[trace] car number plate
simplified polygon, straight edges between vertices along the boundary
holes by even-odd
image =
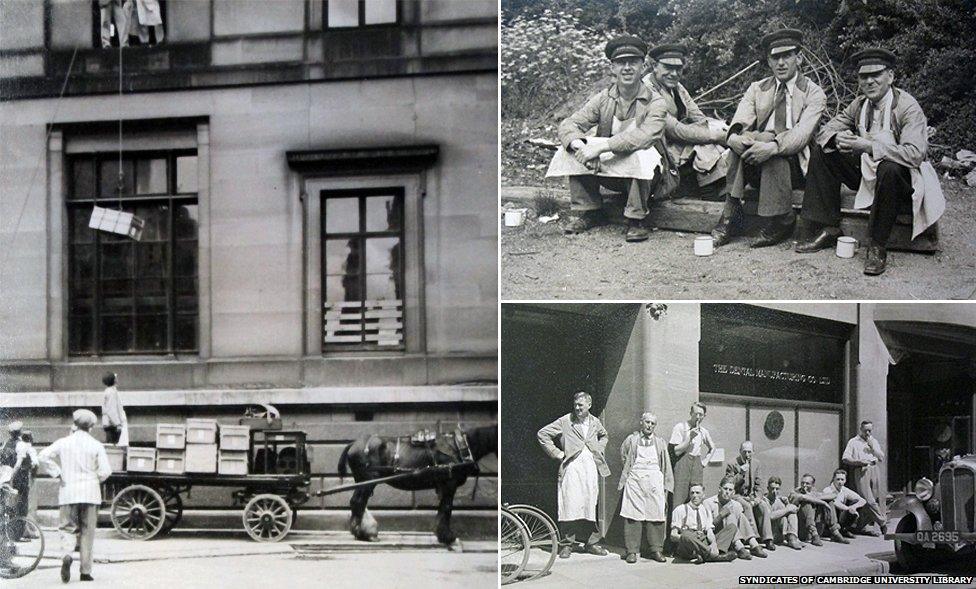
[[[917,541],[924,543],[958,543],[960,540],[959,531],[946,531],[924,530],[915,532]]]

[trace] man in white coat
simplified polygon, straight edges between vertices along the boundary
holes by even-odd
[[[61,568],[61,580],[66,583],[70,580],[70,570],[74,548],[78,543],[80,556],[80,580],[92,581],[92,553],[97,521],[97,512],[102,499],[100,484],[106,480],[112,472],[106,452],[102,444],[88,433],[98,421],[92,410],[80,409],[72,413],[75,429],[71,434],[57,440],[38,454],[40,463],[52,477],[60,479],[59,495],[61,540],[63,552]]]
[[[599,478],[609,476],[610,472],[605,459],[605,448],[608,441],[608,434],[598,418],[589,413],[592,402],[591,395],[582,391],[575,394],[573,412],[559,418],[539,430],[537,436],[544,451],[551,457],[560,462],[558,480],[558,518],[564,542],[559,554],[560,558],[568,558],[577,544],[577,534],[586,534],[584,552],[602,556],[609,554],[607,550],[597,543],[602,537],[597,520],[596,511],[599,494]]]

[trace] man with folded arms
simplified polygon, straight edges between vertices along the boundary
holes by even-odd
[[[725,149],[725,125],[710,127],[708,119],[680,81],[687,64],[687,49],[681,44],[663,44],[650,49],[649,55],[653,61],[653,68],[643,79],[644,83],[665,100],[667,115],[665,121],[665,145],[662,151],[662,156],[665,150],[674,167],[678,170],[684,194],[696,194],[700,187],[724,176],[727,170],[721,157]],[[659,199],[664,195],[656,194]]]
[[[832,483],[821,492],[820,497],[824,500],[832,503],[837,515],[837,522],[840,527],[840,533],[846,538],[854,538],[854,530],[863,531],[863,526],[874,523],[883,526],[885,521],[876,518],[880,517],[876,510],[867,507],[867,503],[865,499],[846,485],[847,472],[842,467],[834,471]],[[877,532],[868,534],[878,536]]]
[[[537,436],[544,451],[559,463],[557,506],[560,531],[565,543],[558,554],[562,558],[569,558],[577,544],[577,534],[586,534],[584,552],[605,557],[609,552],[598,543],[602,536],[597,522],[596,511],[599,494],[599,478],[611,475],[605,457],[608,434],[598,418],[589,413],[593,398],[587,393],[580,390],[574,397],[573,412],[565,415],[540,429]]]
[[[666,509],[667,493],[673,491],[673,475],[666,441],[653,433],[657,422],[656,414],[646,411],[640,418],[640,430],[629,435],[621,447],[623,468],[618,487],[622,494],[620,514],[624,521],[624,530],[627,563],[636,564],[641,545],[642,527],[646,541],[650,548],[649,558],[658,562],[665,562],[662,552],[666,533]]]
[[[719,550],[723,552],[728,551],[734,551],[740,559],[749,560],[754,556],[761,558],[766,558],[766,552],[758,543],[755,532],[745,515],[742,505],[732,499],[734,492],[733,478],[726,476],[721,480],[718,494],[704,500],[703,504],[711,511],[717,534]],[[729,536],[727,531],[731,529],[733,533]]]
[[[801,216],[816,231],[813,238],[797,244],[796,252],[809,253],[833,247],[840,234],[841,207],[840,188],[842,183],[856,192],[854,208],[871,208],[869,227],[870,241],[864,267],[865,275],[879,275],[885,271],[887,262],[887,244],[899,212],[913,212],[912,239],[938,220],[945,208],[945,200],[934,168],[926,161],[928,145],[927,120],[918,102],[906,92],[893,86],[895,55],[884,49],[870,47],[853,56],[858,68],[858,85],[862,94],[821,128],[812,150]]]
[[[663,98],[654,94],[641,80],[647,47],[643,41],[631,35],[621,35],[606,43],[605,53],[611,64],[614,81],[610,86],[593,96],[577,111],[559,125],[558,132],[562,146],[580,163],[597,170],[601,154],[627,155],[652,148],[663,137],[665,121],[665,103]],[[642,241],[648,239],[649,233],[643,222],[648,213],[648,204],[653,191],[653,181],[648,179],[599,176],[595,173],[590,175],[571,175],[569,180],[572,210],[579,214],[566,229],[566,233],[581,233],[603,223],[601,187],[628,195],[623,215],[628,219],[626,241]],[[585,135],[595,126],[596,137]]]
[[[736,527],[731,524],[724,525],[720,532],[720,538],[716,537],[711,511],[703,503],[703,487],[701,483],[695,483],[690,486],[688,493],[689,501],[679,505],[674,509],[671,518],[671,530],[670,537],[674,547],[675,556],[688,560],[695,564],[706,562],[728,562],[737,559],[736,551],[728,550],[736,533]],[[719,539],[726,548],[723,553],[719,548]]]
[[[760,233],[750,246],[755,248],[773,246],[791,237],[796,219],[792,207],[792,189],[802,187],[808,164],[809,148],[826,104],[826,96],[822,89],[810,79],[799,73],[802,32],[794,29],[783,29],[762,37],[762,46],[773,75],[750,85],[738,106],[729,129],[727,143],[731,150],[727,182],[730,192],[723,214],[712,233],[716,247],[728,243],[734,235],[741,231],[742,201],[747,184],[759,189],[758,215],[764,220]]]
[[[798,519],[800,539],[808,542],[816,546],[822,546],[821,531],[825,536],[828,532],[832,541],[844,544],[851,543],[841,533],[837,518],[837,513],[831,501],[825,499],[814,489],[815,477],[808,473],[801,477],[800,485],[790,496],[790,501],[799,506]]]
[[[774,542],[784,544],[795,550],[799,550],[803,547],[798,540],[799,522],[798,518],[799,506],[791,502],[788,497],[782,496],[779,492],[782,485],[781,479],[774,475],[769,478],[767,485],[767,493],[761,498],[769,507],[769,516],[772,529]]]

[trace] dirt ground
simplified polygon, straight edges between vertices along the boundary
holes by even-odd
[[[751,249],[742,237],[721,248],[712,257],[697,257],[692,253],[695,234],[659,230],[643,243],[625,243],[623,226],[603,226],[580,235],[563,235],[568,213],[563,211],[560,220],[543,225],[533,219],[518,228],[501,227],[501,295],[503,300],[578,299],[645,300],[678,299],[723,300],[776,299],[907,300],[951,300],[976,298],[976,189],[952,179],[942,179],[948,207],[939,224],[941,251],[934,254],[888,252],[888,270],[880,277],[863,275],[864,247],[851,259],[837,258],[831,249],[813,254],[794,254],[791,242],[765,249]]]

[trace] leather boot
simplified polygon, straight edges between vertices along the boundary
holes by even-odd
[[[629,242],[638,242],[647,240],[649,237],[649,231],[644,227],[643,220],[637,219],[628,219],[628,228],[624,239]]]
[[[778,244],[790,237],[793,233],[795,222],[795,217],[791,214],[777,217],[772,217],[766,220],[757,238],[751,242],[750,248],[760,248],[773,246]]]
[[[831,248],[836,244],[837,238],[840,234],[839,228],[826,227],[819,232],[814,238],[804,241],[798,242],[795,247],[796,253],[813,253],[824,249]]]
[[[564,233],[569,234],[573,234],[582,233],[592,228],[603,224],[603,219],[600,211],[582,211],[576,218],[571,221],[569,225],[564,228]]]
[[[866,275],[880,275],[886,270],[886,247],[879,245],[873,244],[869,247],[863,273]]]
[[[714,247],[719,247],[730,242],[732,237],[740,233],[744,215],[742,208],[741,201],[730,196],[726,199],[726,208],[718,222],[711,232]]]

